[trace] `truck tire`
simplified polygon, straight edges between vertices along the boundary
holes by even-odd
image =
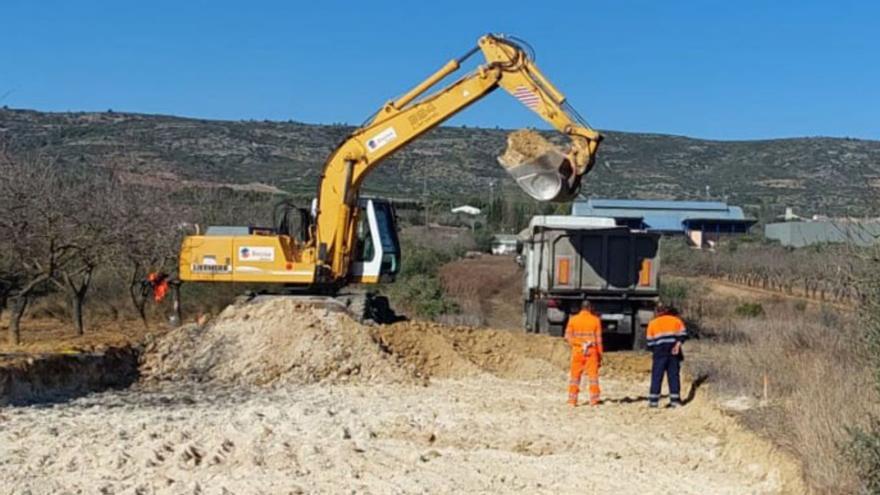
[[[641,308],[636,311],[633,320],[633,329],[632,350],[643,350],[646,348],[647,336],[647,327],[654,314],[653,307],[648,308]]]
[[[633,325],[632,350],[638,351],[646,349],[646,336],[647,326],[639,324],[636,320]]]
[[[536,304],[532,301],[524,301],[524,322],[523,326],[526,333],[535,333],[537,328],[536,309]]]
[[[546,302],[542,301],[534,302],[535,309],[534,313],[536,318],[535,333],[544,334],[549,334],[550,327],[550,323],[547,316],[547,311]]]

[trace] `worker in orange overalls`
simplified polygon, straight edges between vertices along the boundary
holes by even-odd
[[[652,375],[649,396],[649,407],[658,408],[664,373],[666,375],[668,383],[670,402],[669,407],[678,407],[682,405],[680,393],[680,363],[683,359],[682,344],[688,335],[685,324],[674,308],[661,305],[657,307],[656,316],[647,326],[647,346],[652,352]]]
[[[155,302],[161,302],[165,297],[167,293],[169,285],[169,276],[164,273],[152,272],[148,274],[147,283],[152,291]]]
[[[599,370],[603,352],[601,320],[591,311],[592,305],[588,300],[584,300],[578,313],[571,316],[568,321],[564,337],[571,347],[570,379],[568,387],[568,404],[573,407],[577,406],[577,401],[579,393],[582,374],[585,370],[589,381],[590,405],[599,405],[600,399]]]

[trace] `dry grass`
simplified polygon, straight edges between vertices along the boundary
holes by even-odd
[[[454,299],[459,306],[460,310],[456,321],[445,321],[446,323],[463,324],[475,326],[490,326],[498,328],[522,328],[522,270],[510,256],[495,256],[485,255],[475,259],[462,259],[445,265],[440,269],[439,273],[445,293]]]
[[[147,329],[139,320],[91,320],[84,335],[78,337],[70,321],[51,318],[37,317],[35,318],[25,318],[22,323],[21,345],[13,345],[7,340],[8,326],[5,320],[0,325],[0,363],[12,358],[33,354],[79,352],[89,352],[109,347],[124,347],[129,345],[142,343],[151,335],[155,337],[167,331],[168,326],[156,324]]]
[[[850,493],[858,490],[858,476],[854,467],[842,452],[851,438],[846,428],[864,424],[880,402],[875,389],[860,329],[853,317],[830,309],[809,307],[787,300],[763,301],[764,316],[753,318],[732,316],[737,301],[723,303],[710,300],[701,305],[704,311],[700,327],[705,338],[692,344],[694,352],[690,369],[699,375],[706,375],[716,391],[726,395],[750,396],[762,400],[764,391],[764,376],[768,379],[768,400],[741,415],[744,422],[764,433],[778,444],[793,452],[803,463],[806,482],[820,493]]]

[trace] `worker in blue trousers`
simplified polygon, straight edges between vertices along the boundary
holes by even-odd
[[[658,408],[664,374],[667,378],[670,402],[668,407],[678,407],[682,405],[680,387],[680,364],[683,359],[682,345],[688,335],[684,321],[679,317],[676,308],[661,304],[657,307],[656,316],[647,326],[647,346],[652,352],[652,373],[650,389],[648,397],[649,407]]]

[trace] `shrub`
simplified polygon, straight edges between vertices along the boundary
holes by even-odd
[[[735,315],[742,317],[749,318],[754,318],[763,317],[765,313],[762,303],[746,302],[736,307],[734,311]]]
[[[456,303],[446,296],[439,278],[438,271],[441,266],[456,258],[458,254],[457,249],[438,249],[410,242],[404,242],[401,270],[396,282],[388,286],[384,290],[394,304],[401,306],[414,315],[422,318],[436,319],[445,314],[457,313],[459,309]]]
[[[670,280],[672,281],[662,283],[660,287],[660,297],[667,304],[675,306],[680,306],[687,300],[690,288],[688,284],[682,281],[676,280]]]
[[[493,234],[489,229],[483,228],[474,231],[474,239],[476,246],[477,250],[483,252],[490,252],[492,243]]]
[[[867,428],[855,428],[850,430],[853,439],[848,448],[847,452],[859,471],[862,487],[866,493],[880,493],[880,421],[875,417]]]
[[[458,305],[446,297],[441,284],[437,277],[423,274],[419,274],[407,278],[398,282],[391,291],[393,300],[404,305],[417,315],[424,318],[435,319],[445,314],[458,312]]]
[[[861,261],[869,267],[866,276],[856,280],[863,298],[860,326],[863,332],[862,344],[867,351],[873,370],[875,388],[880,394],[880,283],[878,279],[880,268],[877,263],[880,258],[880,249],[875,249],[872,255]],[[867,493],[880,493],[880,418],[875,413],[865,426],[849,428],[852,440],[847,450],[850,458],[854,461],[862,483],[863,490]]]

